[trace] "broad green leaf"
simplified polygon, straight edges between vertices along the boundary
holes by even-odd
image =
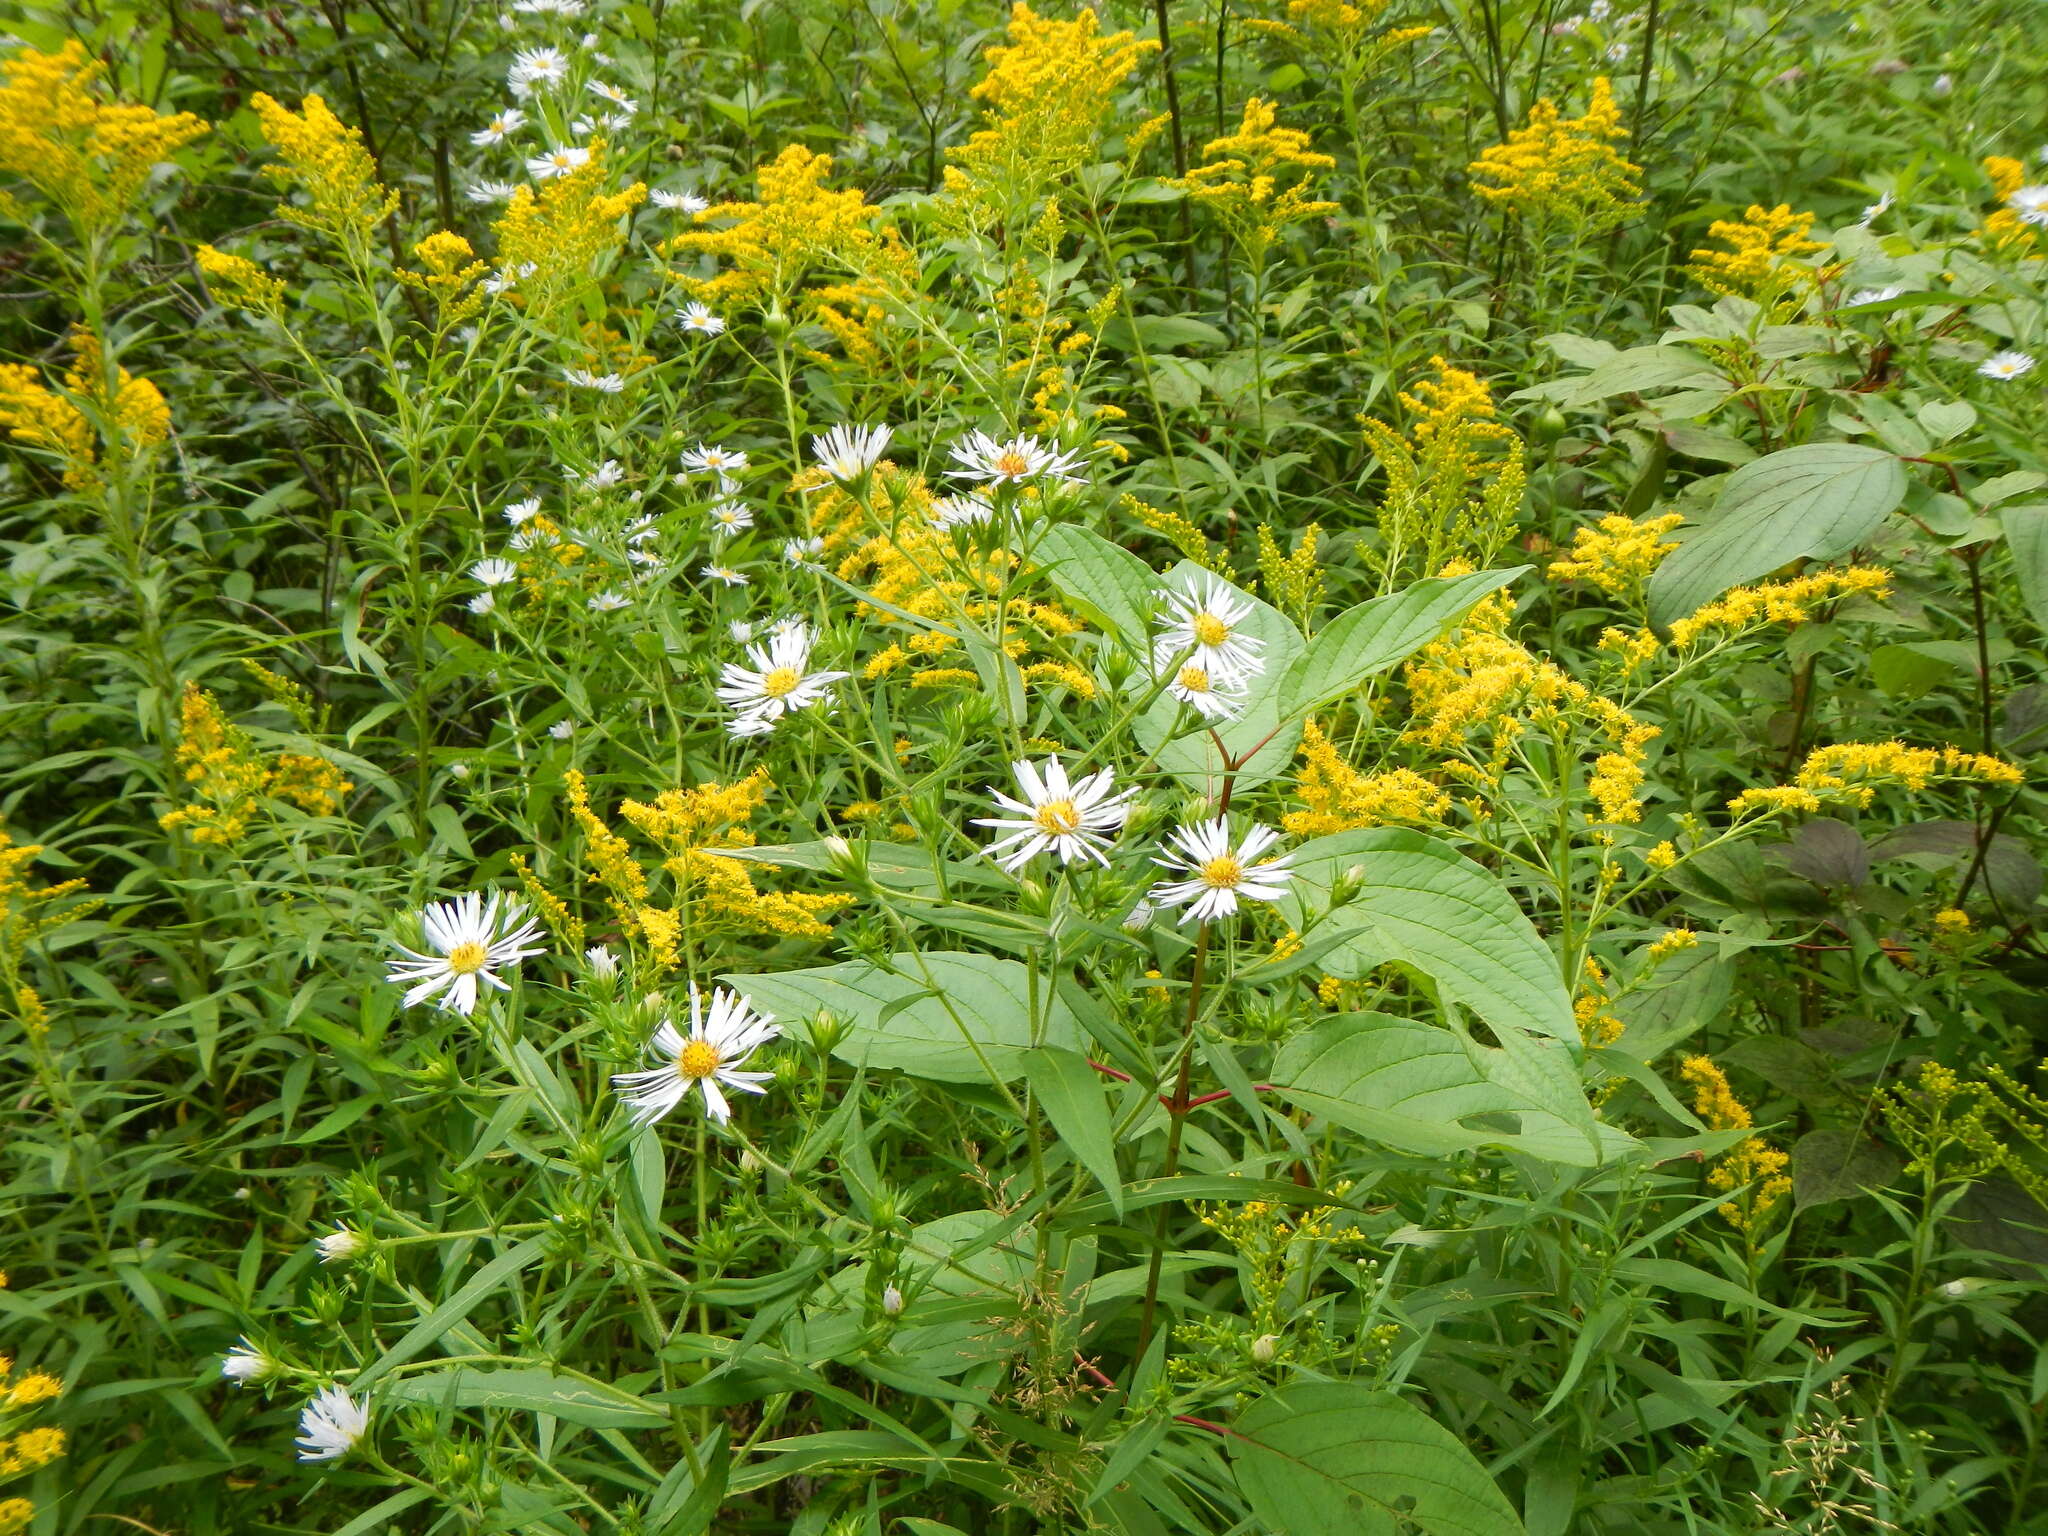
[[[1033,1094],[1062,1140],[1101,1185],[1120,1218],[1123,1213],[1123,1190],[1115,1153],[1114,1132],[1099,1076],[1082,1055],[1073,1051],[1044,1048],[1024,1052],[1024,1074]]]
[[[1083,1042],[1077,1020],[1048,984],[1041,984],[1040,1001],[1047,1013],[1043,1039],[1033,1039],[1029,973],[1023,964],[973,952],[897,953],[887,969],[867,961],[761,975],[729,975],[721,978],[788,1026],[824,1009],[848,1021],[851,1026],[833,1053],[853,1066],[899,1070],[928,1079],[950,1082],[1011,1081],[1023,1075],[1025,1051],[1038,1044],[1079,1052]]]
[[[1213,798],[1220,793],[1227,768],[1217,744],[1244,764],[1233,775],[1238,792],[1260,784],[1286,770],[1300,737],[1300,721],[1282,714],[1280,682],[1304,651],[1299,631],[1284,615],[1189,561],[1180,562],[1159,584],[1188,592],[1203,592],[1213,580],[1253,605],[1242,629],[1262,642],[1262,673],[1251,685],[1246,706],[1237,718],[1210,730],[1196,730],[1169,740],[1189,710],[1163,692],[1134,724],[1141,745],[1156,755],[1156,766],[1187,787]]]
[[[542,1255],[549,1241],[545,1235],[527,1240],[497,1256],[410,1330],[372,1364],[353,1379],[352,1391],[367,1387],[396,1366],[414,1357],[460,1323],[491,1291]]]
[[[1999,514],[2021,593],[2029,614],[2037,628],[2048,632],[2048,504],[2006,506]]]
[[[1881,1144],[1866,1139],[1850,1127],[1823,1127],[1800,1138],[1789,1150],[1795,1210],[1856,1198],[1868,1191],[1885,1189],[1901,1170],[1899,1155]]]
[[[1732,387],[1726,377],[1695,351],[1673,346],[1644,346],[1625,350],[1599,363],[1585,376],[1565,381],[1570,391],[1558,402],[1567,408],[1591,404],[1614,396],[1680,388],[1722,390]]]
[[[1523,1536],[1521,1521],[1484,1468],[1458,1439],[1411,1403],[1393,1393],[1353,1383],[1305,1383],[1283,1389],[1257,1403],[1232,1426],[1228,1442],[1239,1485],[1253,1509],[1271,1531],[1300,1536]]]
[[[1362,603],[1344,612],[1320,631],[1280,683],[1280,713],[1284,716],[1304,716],[1352,691],[1369,677],[1393,665],[1444,632],[1481,599],[1529,569],[1523,566],[1450,578],[1426,578],[1398,592]]]
[[[589,1428],[637,1429],[667,1425],[669,1416],[662,1409],[607,1384],[556,1374],[538,1366],[491,1369],[464,1366],[402,1378],[387,1385],[379,1396],[385,1401],[460,1408],[541,1413]]]
[[[1213,325],[1185,316],[1141,315],[1129,318],[1120,315],[1113,318],[1103,326],[1103,344],[1118,350],[1131,351],[1140,342],[1147,351],[1160,351],[1179,346],[1220,347],[1227,343],[1228,337]]]
[[[1150,566],[1129,551],[1086,528],[1064,523],[1052,525],[1037,541],[1032,554],[1060,590],[1087,619],[1118,634],[1136,650],[1146,650],[1160,580]]]
[[[1305,926],[1305,910],[1326,906],[1332,886],[1348,875],[1359,889],[1325,921],[1354,931],[1353,939],[1324,956],[1324,968],[1341,977],[1359,977],[1385,961],[1397,960],[1429,975],[1444,990],[1497,1026],[1543,1035],[1575,1047],[1581,1042],[1556,959],[1497,877],[1445,844],[1416,831],[1384,828],[1339,833],[1308,841],[1291,856],[1296,875],[1282,909],[1298,927]]]
[[[1648,589],[1652,621],[1662,626],[1693,612],[1731,588],[1756,580],[1799,558],[1828,560],[1840,557],[1868,538],[1903,499],[1908,484],[1903,466],[1895,455],[1861,443],[1825,442],[1783,449],[1735,469],[1723,484],[1709,524],[1686,539],[1653,576]]]

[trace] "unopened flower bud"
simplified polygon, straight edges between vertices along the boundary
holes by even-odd
[[[1278,1337],[1272,1334],[1263,1334],[1252,1343],[1250,1351],[1253,1362],[1262,1365],[1271,1364],[1277,1354]]]
[[[882,1307],[885,1314],[891,1317],[900,1315],[904,1306],[904,1299],[898,1287],[892,1283],[885,1286],[882,1295]]]

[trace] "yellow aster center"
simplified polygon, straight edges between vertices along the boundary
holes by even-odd
[[[1199,875],[1204,883],[1212,888],[1227,889],[1236,887],[1244,878],[1244,868],[1240,860],[1233,854],[1226,854],[1207,861],[1200,866]]]
[[[488,949],[483,943],[467,941],[453,947],[446,956],[446,963],[451,972],[457,975],[473,974],[483,969],[488,959]]]
[[[722,1059],[716,1046],[704,1039],[690,1039],[676,1058],[675,1068],[679,1076],[690,1079],[701,1079],[711,1076],[721,1064]]]
[[[1190,665],[1182,668],[1178,675],[1179,685],[1188,692],[1199,693],[1209,692],[1211,686],[1208,672],[1205,668]]]
[[[1029,473],[1031,467],[1030,462],[1023,454],[1013,451],[1007,451],[998,455],[993,462],[992,467],[999,475],[1010,478],[1019,478]]]
[[[1192,621],[1190,628],[1195,640],[1199,645],[1212,648],[1223,645],[1230,637],[1231,629],[1222,619],[1211,613],[1199,613]]]
[[[1082,824],[1080,814],[1072,799],[1062,799],[1045,803],[1036,809],[1033,820],[1040,831],[1052,837],[1077,832]]]
[[[762,693],[769,698],[782,698],[793,692],[803,680],[801,674],[796,668],[780,667],[767,672],[762,676],[761,687]]]

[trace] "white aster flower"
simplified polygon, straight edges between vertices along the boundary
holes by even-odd
[[[1946,97],[1951,94],[1954,88],[1953,75],[1944,73],[1937,76],[1932,84],[1932,94],[1938,98]]]
[[[1903,285],[1887,285],[1887,286],[1859,289],[1849,295],[1846,300],[1846,305],[1853,306],[1871,303],[1885,302],[1898,297],[1906,291]]]
[[[538,83],[557,84],[567,75],[568,59],[560,50],[551,46],[518,51],[508,71],[508,82],[515,93],[524,96],[530,94],[532,86]]]
[[[987,434],[976,430],[950,449],[951,457],[960,467],[948,471],[951,476],[995,484],[1017,485],[1043,477],[1072,481],[1080,478],[1076,472],[1083,462],[1078,454],[1060,452],[1056,447],[1041,444],[1035,436],[1021,435],[1000,443]]]
[[[793,566],[800,566],[812,562],[823,552],[824,542],[821,537],[804,537],[786,539],[782,546],[782,555],[785,561]]]
[[[631,127],[635,113],[631,110],[614,110],[600,115],[596,120],[596,126],[610,133],[620,133]]]
[[[484,180],[469,184],[464,191],[468,201],[481,205],[495,204],[508,201],[517,189],[515,183]]]
[[[265,1379],[280,1370],[278,1362],[253,1345],[243,1336],[236,1345],[225,1354],[221,1366],[221,1375],[238,1386]]]
[[[756,1049],[782,1034],[770,1015],[756,1014],[747,998],[720,986],[713,989],[708,1010],[694,982],[690,989],[690,1032],[686,1039],[672,1020],[664,1017],[649,1043],[648,1053],[663,1063],[649,1070],[614,1075],[613,1081],[637,1126],[646,1127],[675,1110],[694,1088],[701,1091],[705,1115],[722,1125],[730,1119],[731,1110],[722,1088],[762,1094],[774,1074],[739,1070]]]
[[[678,322],[685,331],[706,336],[715,336],[724,332],[728,324],[701,302],[692,302],[676,313]]]
[[[524,125],[527,116],[515,106],[502,111],[484,128],[471,134],[471,144],[482,147],[497,144]]]
[[[334,1460],[346,1455],[368,1429],[367,1406],[357,1404],[340,1385],[331,1385],[320,1391],[302,1411],[299,1436],[295,1442],[299,1448],[299,1460],[306,1462]]]
[[[579,146],[565,146],[528,159],[525,168],[534,179],[542,181],[569,174],[586,165],[590,158],[590,150]]]
[[[716,696],[737,714],[727,726],[730,733],[737,736],[760,735],[770,731],[785,714],[826,700],[831,685],[850,675],[842,671],[811,671],[810,651],[814,640],[808,625],[800,621],[789,624],[778,623],[767,641],[748,646],[747,655],[752,668],[733,663],[725,664]]]
[[[631,605],[631,599],[615,591],[608,590],[592,596],[588,601],[587,606],[591,611],[601,613],[617,611]]]
[[[1160,866],[1182,873],[1187,878],[1158,882],[1148,893],[1149,899],[1160,905],[1189,907],[1180,920],[1183,925],[1191,919],[1209,920],[1234,914],[1241,900],[1277,901],[1293,873],[1283,856],[1262,861],[1260,857],[1281,835],[1269,827],[1253,825],[1238,845],[1232,847],[1227,819],[1220,816],[1202,823],[1181,827],[1168,842],[1166,854],[1154,856]]]
[[[321,1236],[315,1240],[323,1264],[347,1261],[358,1256],[369,1248],[370,1240],[365,1234],[344,1224],[338,1225],[335,1231]]]
[[[1213,674],[1201,665],[1190,662],[1179,666],[1165,689],[1171,697],[1193,708],[1206,721],[1228,720],[1236,717],[1245,702],[1245,690],[1241,682],[1226,675]]]
[[[607,945],[597,945],[586,949],[586,962],[593,976],[601,980],[610,981],[618,975],[618,960]]]
[[[871,427],[840,424],[824,435],[811,437],[811,449],[818,463],[835,480],[843,484],[859,480],[871,472],[886,450],[894,431],[888,426]]]
[[[693,216],[704,211],[710,206],[707,199],[688,190],[674,191],[657,189],[650,193],[650,200],[656,207]],[[702,308],[702,305],[693,305],[689,308]]]
[[[1011,817],[976,818],[973,823],[1009,833],[986,850],[1010,874],[1044,851],[1056,853],[1064,865],[1085,856],[1107,867],[1104,850],[1127,818],[1134,789],[1112,794],[1114,772],[1107,767],[1072,783],[1059,759],[1049,757],[1039,769],[1026,760],[1013,763],[1013,773],[1026,799],[1020,801],[992,787],[987,791],[1001,808],[1019,814]]]
[[[629,544],[640,544],[657,536],[659,532],[659,514],[649,512],[640,514],[629,523],[625,530],[625,538]]]
[[[709,518],[713,535],[722,538],[729,538],[754,524],[754,513],[742,503],[729,500],[716,505],[710,510]]]
[[[1160,633],[1155,638],[1155,667],[1188,663],[1205,669],[1214,681],[1246,682],[1265,670],[1260,654],[1265,642],[1243,630],[1243,622],[1253,611],[1251,600],[1236,593],[1212,576],[1202,580],[1198,591],[1161,590],[1158,594],[1166,608]]]
[[[495,973],[545,949],[534,942],[541,934],[537,920],[525,917],[525,903],[492,892],[487,903],[482,892],[471,892],[450,901],[427,904],[420,915],[423,936],[431,954],[397,946],[405,959],[389,961],[388,981],[409,986],[402,1003],[406,1008],[436,997],[441,1007],[466,1015],[473,1013],[479,998],[479,983],[507,992],[511,986]]]
[[[577,724],[573,719],[565,718],[552,724],[548,730],[548,734],[554,739],[564,741],[571,740],[577,728]]]
[[[494,591],[487,589],[471,597],[466,604],[467,610],[474,615],[481,617],[489,615],[495,611],[496,603],[496,596]]]
[[[2023,223],[2048,226],[2048,184],[2036,184],[2019,187],[2006,198],[2008,206]]]
[[[732,450],[716,445],[706,445],[700,442],[694,450],[686,450],[679,457],[685,471],[693,473],[714,473],[722,477],[734,475],[746,469],[750,463],[747,453],[741,450]]]
[[[507,504],[503,511],[503,515],[507,522],[516,527],[524,523],[539,513],[541,506],[541,499],[537,496]]]
[[[1890,191],[1883,191],[1876,203],[1865,206],[1858,225],[1866,227],[1890,209],[1894,204],[1894,194]]]
[[[587,92],[605,101],[628,116],[637,111],[637,103],[627,96],[622,88],[602,81],[593,80],[587,83],[586,88]]]
[[[2015,379],[2031,371],[2035,365],[2035,359],[2028,354],[2013,349],[1996,353],[1980,365],[1977,371],[1981,376],[2002,381]]]
[[[700,575],[708,580],[715,580],[732,587],[748,586],[751,579],[742,571],[720,564],[711,564],[701,568]]]
[[[624,471],[616,459],[606,459],[597,469],[578,476],[576,484],[586,490],[603,490],[618,486],[624,479]]]
[[[987,523],[994,514],[993,504],[978,496],[969,494],[934,499],[931,504],[931,520],[936,527],[948,530],[960,527]]]
[[[590,389],[609,394],[617,394],[623,391],[625,384],[623,376],[617,373],[600,374],[582,368],[564,368],[564,377],[571,386]]]
[[[506,584],[516,579],[519,570],[513,562],[500,558],[487,558],[476,563],[469,572],[472,578],[487,588]]]

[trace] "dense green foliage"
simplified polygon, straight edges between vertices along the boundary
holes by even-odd
[[[543,0],[11,7],[0,67],[0,539],[6,576],[0,644],[0,1532],[1200,1532],[1457,1536],[2040,1532],[2048,1397],[2048,955],[2042,937],[2048,609],[2048,66],[2035,9],[2012,0],[1693,7],[1517,0],[1180,0],[1033,11],[951,0]]]

